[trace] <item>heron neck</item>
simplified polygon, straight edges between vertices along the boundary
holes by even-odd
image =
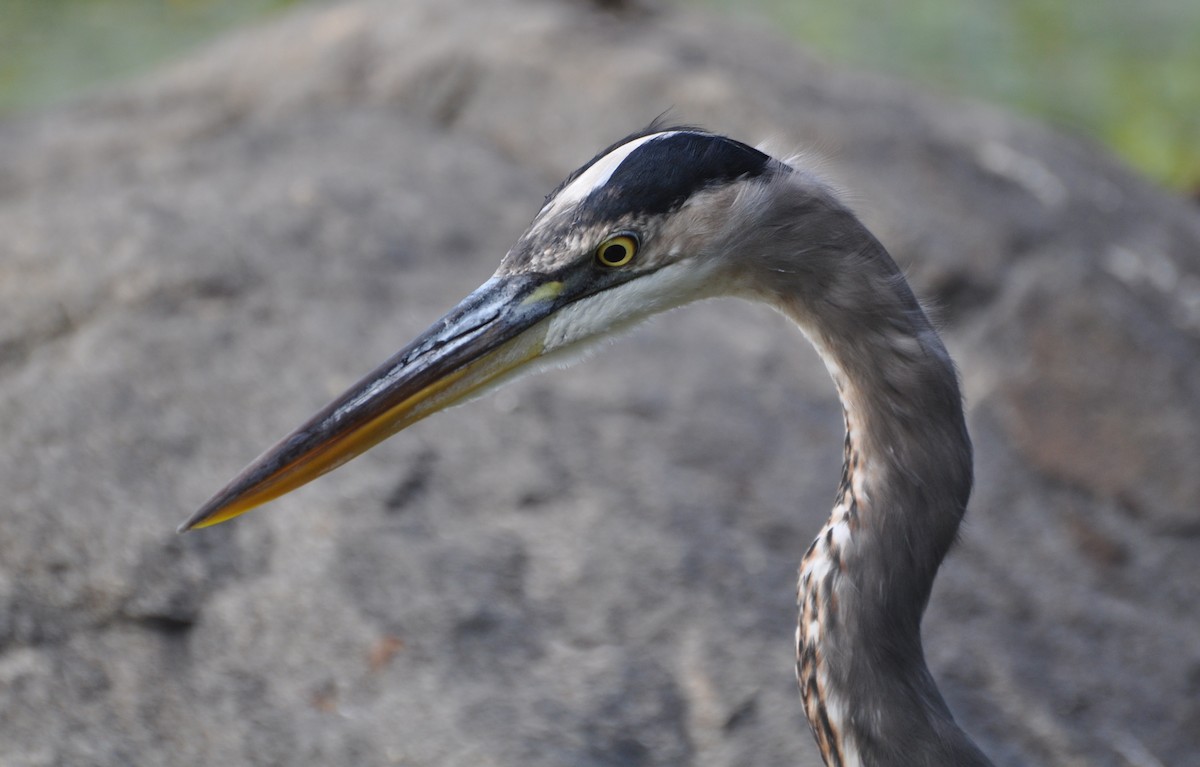
[[[955,723],[925,663],[919,626],[938,567],[955,538],[971,490],[972,456],[955,369],[944,347],[889,255],[865,229],[842,250],[826,252],[821,295],[813,295],[810,281],[789,294],[777,291],[775,304],[794,319],[820,352],[838,387],[846,421],[845,462],[835,510],[803,558],[799,588],[800,621],[797,632],[797,669],[809,720],[828,765],[877,764],[989,764]]]

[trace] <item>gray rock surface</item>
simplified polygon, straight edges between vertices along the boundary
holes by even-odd
[[[421,424],[330,477],[234,523],[179,537],[174,526],[246,462],[484,280],[554,183],[593,152],[669,108],[677,118],[782,149],[812,148],[938,311],[966,382],[979,481],[961,543],[943,567],[924,626],[930,663],[959,719],[1000,765],[1200,766],[1200,210],[1145,183],[1090,145],[977,105],[951,104],[894,82],[826,68],[769,33],[677,10],[523,0],[412,0],[322,6],[229,38],[154,79],[47,113],[0,121],[0,765],[817,765],[791,673],[795,564],[826,514],[840,468],[841,420],[832,385],[797,333],[766,309],[721,301],[670,314],[584,365],[532,379]]]

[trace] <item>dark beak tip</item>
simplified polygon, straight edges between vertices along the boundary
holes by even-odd
[[[186,520],[179,525],[176,530],[177,535],[189,532],[195,529],[205,519],[211,515],[211,504],[207,504],[198,510],[190,515]]]
[[[232,501],[241,495],[244,487],[238,483],[243,478],[240,477],[209,499],[176,528],[177,535],[185,533],[215,524],[238,515],[234,514],[229,517],[222,517],[221,512],[230,506]]]

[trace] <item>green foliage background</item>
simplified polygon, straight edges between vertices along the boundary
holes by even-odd
[[[1200,2],[1193,0],[912,0],[893,2],[880,0],[676,0],[742,15],[757,15],[827,59],[914,80],[949,93],[994,101],[1103,141],[1138,168],[1167,185],[1194,193],[1200,190]],[[129,76],[188,50],[223,30],[262,19],[300,0],[0,0],[0,111],[53,103],[94,85]]]
[[[271,13],[296,4],[298,0],[0,0],[0,110],[5,112],[54,103],[96,85],[116,81],[150,69],[156,64],[177,56],[229,28],[261,20]]]
[[[955,94],[997,102],[1100,140],[1149,175],[1174,188],[1200,193],[1200,3],[1195,0],[908,0],[899,3],[882,0],[690,0],[710,7],[760,15],[826,58],[910,79]]]

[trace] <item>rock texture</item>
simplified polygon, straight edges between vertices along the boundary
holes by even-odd
[[[662,112],[752,141],[813,149],[939,312],[967,384],[979,483],[961,543],[944,566],[924,625],[930,663],[959,719],[1000,765],[1200,765],[1200,220],[1196,206],[1152,188],[1090,145],[977,105],[951,104],[894,82],[826,68],[770,34],[688,12],[617,3],[409,0],[321,6],[230,38],[152,80],[41,115],[0,121],[0,764],[9,765],[817,765],[791,673],[795,564],[826,514],[840,468],[841,422],[832,384],[796,332],[765,309],[720,301],[669,315],[587,364],[531,380],[427,422],[298,494],[228,525],[179,537],[174,526],[249,459],[483,281],[561,175]]]

